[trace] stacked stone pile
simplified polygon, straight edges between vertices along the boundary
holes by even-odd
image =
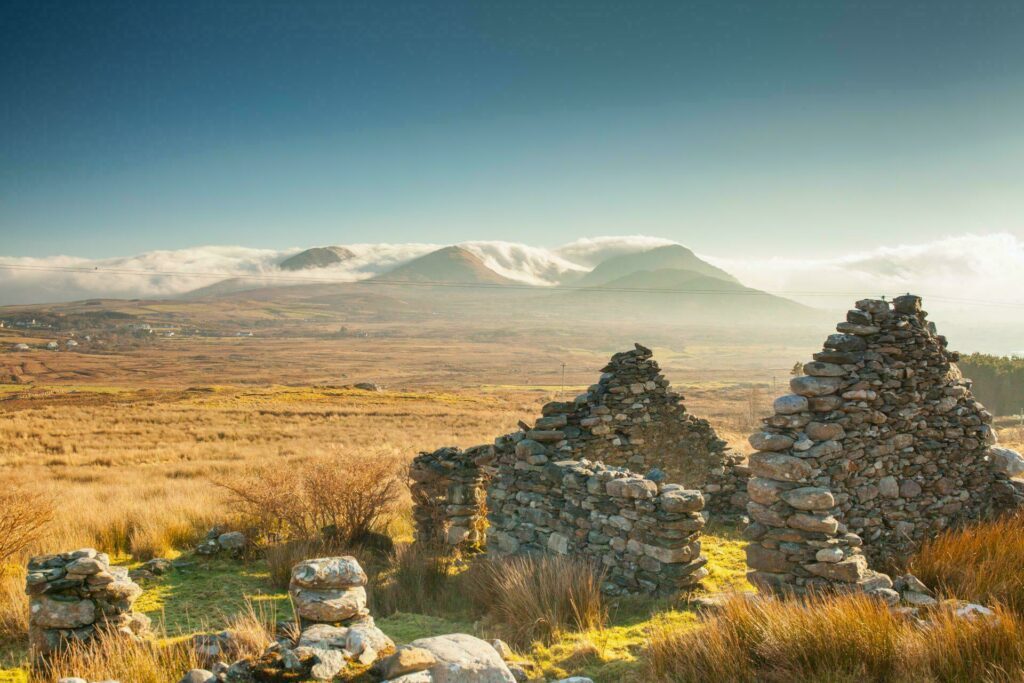
[[[71,641],[83,641],[94,637],[99,630],[118,631],[129,637],[147,635],[149,628],[149,618],[132,611],[133,604],[143,591],[129,576],[126,569],[111,566],[108,556],[90,547],[65,553],[34,557],[29,562],[25,589],[30,598],[29,629],[30,644],[36,657],[45,657]]]
[[[970,384],[956,369],[957,354],[947,350],[947,342],[927,320],[918,297],[907,294],[890,303],[880,300],[860,300],[803,370],[805,374],[790,381],[793,393],[776,399],[774,415],[766,419],[764,430],[749,439],[758,452],[750,457],[748,550],[751,582],[765,589],[801,593],[813,588],[892,590],[890,578],[870,571],[867,563],[911,552],[921,540],[956,523],[1015,508],[1023,501],[1020,491],[1005,473],[1014,458],[992,450],[995,440],[990,414],[971,395]]]
[[[368,666],[394,650],[394,643],[376,625],[366,606],[366,574],[353,556],[308,559],[293,566],[289,590],[302,629],[296,637],[293,629],[281,630],[276,642],[270,644],[260,656],[240,659],[229,665],[220,659],[238,651],[235,634],[229,631],[194,639],[194,646],[210,668],[189,670],[179,683],[239,683],[318,680],[329,681],[339,676],[354,662]]]
[[[560,443],[539,435],[536,429],[503,436],[496,441],[497,474],[488,491],[489,522],[488,551],[497,555],[548,552],[590,559],[608,571],[604,590],[610,594],[635,593],[666,595],[696,585],[706,574],[706,559],[701,555],[699,536],[704,524],[702,493],[674,484],[661,484],[623,469],[583,460],[555,460]],[[547,417],[563,414],[547,409]]]
[[[442,448],[436,451],[422,453],[415,458],[410,468],[410,489],[414,506],[415,540],[419,542],[434,543],[469,551],[479,550],[483,546],[486,524],[485,489],[489,476],[481,464],[493,459],[493,447],[479,446],[464,451],[457,448]]]
[[[394,643],[377,628],[366,606],[366,574],[353,556],[344,556],[306,560],[293,567],[289,592],[303,627],[298,642],[298,646],[341,651],[347,660],[356,660],[363,664],[372,664],[381,652],[394,648]]]

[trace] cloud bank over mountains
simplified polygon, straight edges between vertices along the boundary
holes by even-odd
[[[1024,240],[1008,233],[985,235],[962,235],[919,244],[883,246],[834,258],[795,258],[776,256],[745,258],[708,254],[698,255],[739,278],[744,284],[819,307],[843,306],[856,297],[912,291],[933,299],[926,302],[930,310],[973,315],[988,321],[1020,316],[1020,309],[977,305],[974,301],[1024,303]],[[0,257],[0,278],[0,304],[37,303],[104,297],[133,298],[170,297],[229,278],[264,278],[267,284],[296,284],[306,281],[352,281],[371,277],[445,245],[414,242],[410,244],[346,244],[356,257],[330,267],[298,272],[283,272],[276,264],[301,249],[279,251],[238,246],[207,246],[169,251],[153,251],[133,256],[95,259],[60,256],[42,258]],[[584,273],[607,258],[674,243],[664,238],[637,236],[584,238],[552,249],[510,242],[490,241],[465,242],[459,245],[478,255],[489,268],[506,277],[529,285],[552,286]]]

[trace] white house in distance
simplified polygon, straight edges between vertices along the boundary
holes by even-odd
[[[30,347],[24,343],[17,343],[13,345],[13,351],[29,351]]]
[[[55,351],[58,350],[58,343],[55,341],[51,341],[46,344],[46,349]]]

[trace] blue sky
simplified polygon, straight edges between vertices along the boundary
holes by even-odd
[[[1007,2],[464,2],[8,2],[0,4],[0,255],[18,256],[74,255],[96,257],[205,244],[234,244],[272,249],[344,242],[447,242],[500,239],[552,246],[586,236],[641,233],[662,236],[717,254],[839,255],[846,251],[972,232],[1024,234],[1024,4]]]

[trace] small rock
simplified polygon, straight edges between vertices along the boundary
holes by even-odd
[[[210,671],[203,669],[191,669],[180,679],[179,683],[216,683],[217,677]]]
[[[343,652],[336,650],[329,650],[319,649],[315,654],[316,661],[313,665],[310,671],[310,675],[314,680],[329,681],[334,679],[347,665],[347,661]]]
[[[510,661],[515,655],[507,643],[500,639],[495,639],[490,641],[492,645],[504,661]]]
[[[395,653],[382,660],[379,665],[379,670],[384,679],[393,679],[411,673],[428,670],[437,663],[437,659],[432,652],[426,649],[407,645],[398,648]]]

